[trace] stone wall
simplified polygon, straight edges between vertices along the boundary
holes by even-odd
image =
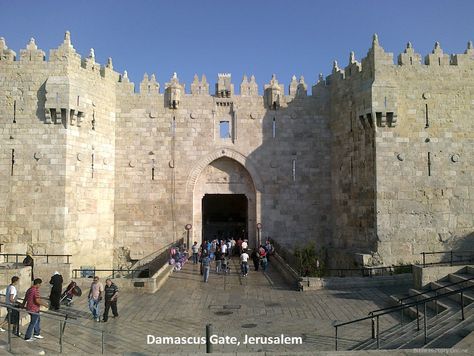
[[[260,96],[256,79],[244,77],[237,94],[230,74],[219,74],[214,94],[206,78],[195,78],[188,93],[176,74],[161,88],[155,77],[145,75],[136,92],[126,73],[114,72],[111,59],[103,66],[96,63],[93,49],[85,59],[75,52],[68,32],[62,44],[46,57],[32,39],[18,57],[0,38],[0,237],[7,253],[72,254],[72,267],[89,266],[105,268],[142,258],[185,235],[184,225],[192,223],[191,240],[199,240],[201,233],[201,207],[203,194],[241,192],[249,201],[248,236],[252,246],[258,243],[256,225],[262,223],[262,239],[270,235],[287,248],[302,247],[312,241],[328,250],[328,267],[351,267],[360,261],[375,265],[417,261],[420,251],[473,248],[473,142],[474,52],[471,43],[464,54],[447,56],[438,43],[423,63],[410,44],[394,65],[392,54],[384,51],[375,35],[367,56],[358,62],[352,53],[344,70],[334,63],[332,74],[319,80],[308,97],[305,79],[293,77],[287,92],[274,75]],[[222,138],[220,130],[227,124],[230,130]]]
[[[201,234],[199,216],[193,210],[197,211],[204,193],[213,193],[203,186],[200,176],[212,162],[223,157],[246,169],[249,179],[245,193],[255,200],[255,219],[249,219],[249,240],[256,241],[256,223],[263,223],[263,236],[271,236],[291,246],[313,239],[322,243],[330,236],[330,220],[328,214],[330,203],[329,149],[324,140],[329,137],[327,117],[317,98],[285,96],[278,110],[269,110],[261,96],[234,96],[227,98],[212,97],[206,93],[181,95],[177,109],[170,109],[166,92],[163,96],[157,92],[133,93],[132,87],[124,83],[119,102],[121,106],[117,119],[115,220],[116,247],[131,246],[131,255],[136,259],[183,236],[185,223],[193,223],[192,240],[199,240]],[[230,138],[221,138],[219,134],[219,121],[228,121],[230,125]],[[233,192],[232,182],[220,183],[222,191]]]
[[[376,128],[377,230],[379,254],[383,256],[385,264],[420,261],[422,251],[474,250],[474,167],[472,158],[474,153],[474,121],[471,116],[474,106],[474,49],[468,49],[466,53],[452,57],[451,64],[437,43],[432,54],[426,57],[425,66],[417,60],[400,57],[400,66],[379,64],[374,85],[373,110],[384,117],[386,111],[397,111],[398,119],[395,126],[380,121]],[[415,58],[419,58],[409,43],[406,53]],[[390,109],[384,109],[384,102],[388,102]]]
[[[58,49],[51,51],[49,61],[45,61],[43,51],[37,49],[33,39],[22,52],[20,60],[5,56],[0,61],[0,130],[2,146],[0,153],[0,233],[7,253],[60,254],[74,254],[73,262],[76,266],[94,264],[98,267],[111,265],[112,257],[113,226],[114,170],[115,86],[119,76],[109,68],[100,68],[94,61],[93,51],[87,59],[82,60],[70,43],[69,33]],[[4,54],[6,50],[3,38],[0,42]],[[94,154],[94,178],[92,174],[92,154]],[[99,250],[100,254],[90,253]]]

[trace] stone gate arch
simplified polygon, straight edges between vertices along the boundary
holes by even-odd
[[[192,231],[193,241],[202,241],[204,228],[203,227],[203,217],[204,213],[203,208],[205,198],[222,196],[222,198],[229,198],[229,194],[244,196],[247,200],[247,222],[246,233],[249,239],[250,246],[254,246],[259,243],[257,235],[256,223],[261,222],[261,196],[263,188],[262,181],[256,168],[249,159],[237,151],[226,148],[221,148],[202,158],[196,166],[192,168],[188,177],[186,188],[187,201],[192,201],[193,233]]]

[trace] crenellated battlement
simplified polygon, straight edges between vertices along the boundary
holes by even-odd
[[[354,52],[350,52],[349,60],[347,66],[343,68],[339,67],[338,62],[334,60],[331,74],[324,79],[326,85],[342,80],[374,79],[376,71],[388,66],[394,67],[409,66],[417,67],[422,66],[428,69],[433,68],[458,66],[459,67],[474,66],[474,51],[473,44],[469,40],[466,51],[461,54],[448,54],[444,53],[439,42],[435,43],[433,50],[423,58],[420,54],[416,53],[410,41],[404,51],[397,56],[397,63],[395,64],[393,58],[393,53],[386,52],[380,44],[377,34],[373,34],[372,45],[367,54],[360,62],[356,60]],[[23,65],[40,62],[49,62],[53,65],[82,68],[104,78],[109,77],[121,83],[127,83],[124,88],[135,93],[135,85],[128,80],[126,73],[121,74],[114,72],[111,58],[105,66],[96,62],[94,49],[91,50],[88,56],[83,58],[77,53],[72,44],[70,31],[66,31],[63,41],[58,48],[50,50],[49,58],[47,59],[44,51],[39,49],[34,38],[30,39],[25,49],[20,50],[19,61],[15,52],[8,47],[4,38],[0,37],[0,65],[13,62]],[[218,73],[215,95],[237,95],[234,91],[230,73]],[[307,95],[307,86],[302,77],[299,81],[293,76],[289,85],[287,95],[291,97],[302,97]],[[240,96],[253,96],[258,95],[258,86],[253,75],[249,82],[245,75],[240,87]],[[196,76],[190,86],[190,94],[197,95],[209,95],[209,84],[204,76],[200,82]],[[160,85],[155,79],[144,78],[139,86],[139,92],[146,95],[159,93]],[[311,87],[321,84],[320,80]]]
[[[435,42],[432,52],[426,55],[423,62],[422,55],[415,52],[412,43],[408,42],[404,51],[397,56],[397,63],[394,63],[393,57],[393,53],[386,52],[380,44],[377,34],[374,34],[371,47],[366,56],[359,62],[356,61],[354,52],[350,53],[348,65],[343,69],[340,68],[336,59],[333,63],[332,73],[326,79],[326,85],[338,80],[359,79],[374,79],[378,71],[382,71],[391,68],[397,69],[401,67],[412,66],[414,68],[421,67],[428,71],[433,70],[439,71],[439,67],[447,67],[451,68],[460,67],[460,69],[467,67],[474,67],[474,50],[472,41],[468,42],[466,51],[461,54],[447,54],[443,51],[439,42]]]

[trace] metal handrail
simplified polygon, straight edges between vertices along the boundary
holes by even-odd
[[[474,280],[474,277],[472,277],[462,281],[456,282],[443,286],[428,290],[429,291],[421,292],[406,297],[398,299],[400,303],[405,300],[413,298],[427,293],[432,291],[436,291],[442,289],[447,288],[460,284],[465,283],[469,281]]]
[[[180,244],[184,243],[184,239],[182,238],[177,241],[172,242],[165,246],[153,252],[137,261],[130,269],[131,270],[141,267],[151,262],[157,257],[164,252],[178,244]]]
[[[418,296],[423,295],[429,292],[435,292],[441,289],[447,288],[460,284],[465,283],[469,281],[474,280],[474,277],[471,277],[462,281],[456,282],[443,286],[428,290],[428,291],[421,292],[402,298],[398,299],[398,302],[402,304],[403,302],[404,301]],[[400,305],[395,305],[393,306],[387,307],[379,309],[374,310],[369,312],[368,315],[373,315],[373,314],[378,312],[392,309],[400,307],[398,306]]]
[[[184,241],[182,237],[180,240],[175,241],[147,256],[144,259],[150,259],[144,263],[141,262],[143,259],[139,261],[135,266],[126,269],[122,268],[104,269],[88,268],[72,269],[73,278],[78,278],[78,273],[87,272],[93,272],[94,276],[98,272],[107,272],[112,274],[106,278],[115,278],[116,273],[121,273],[122,275],[125,271],[128,275],[124,278],[141,278],[136,276],[145,271],[149,277],[143,277],[148,278],[153,276],[161,267],[167,263],[169,257],[168,254],[168,250],[172,248],[181,245]],[[141,263],[141,265],[137,266],[138,263]],[[135,268],[142,267],[139,269]]]
[[[385,271],[390,275],[397,274],[397,269],[401,269],[412,270],[413,265],[396,265],[392,266],[372,267],[350,268],[343,268],[329,269],[325,269],[325,272],[336,272],[340,275],[345,272],[352,271],[360,272],[362,277],[368,276],[372,277],[373,276],[378,274],[376,273],[381,271],[381,275],[383,276]]]
[[[82,328],[92,330],[96,332],[101,335],[101,352],[103,355],[105,350],[104,339],[104,330],[102,330],[80,324],[80,323],[68,320],[71,318],[68,314],[59,314],[48,311],[32,312],[25,309],[12,306],[12,305],[0,302],[0,307],[4,307],[11,310],[17,310],[19,313],[24,312],[35,315],[44,315],[44,317],[58,321],[60,326],[59,331],[59,352],[62,353],[63,349],[63,337],[64,331],[66,324],[69,324],[81,327]],[[11,338],[11,322],[10,318],[12,313],[8,313],[9,320],[8,325],[8,349],[11,353],[11,345],[12,347]],[[64,317],[64,320],[59,320],[52,316],[59,316]]]
[[[474,250],[452,250],[448,251],[444,251],[426,252],[421,252],[423,264],[422,262],[423,267],[427,266],[425,265],[441,264],[445,264],[449,263],[452,266],[454,262],[458,263],[461,262],[472,261],[472,258],[470,258],[467,260],[462,259],[460,260],[454,261],[453,256],[454,258],[454,254],[468,254],[472,257],[474,256]],[[442,262],[426,263],[426,255],[438,255],[436,254],[440,254],[444,255],[449,254],[450,256],[450,261],[448,262]]]
[[[422,304],[424,309],[424,329],[425,345],[427,338],[426,305],[429,302],[460,293],[461,295],[461,319],[464,320],[464,291],[474,288],[474,284],[466,287],[445,293],[422,299],[412,302],[400,305],[395,308],[376,314],[346,322],[340,323],[333,323],[333,327],[335,327],[335,349],[337,352],[338,342],[338,328],[347,325],[367,320],[372,320],[372,339],[377,338],[377,349],[380,349],[379,317],[385,315],[400,311],[415,306],[417,307],[417,330],[420,330],[419,325],[419,310],[418,306]]]
[[[49,258],[52,257],[66,257],[66,263],[70,265],[70,257],[72,257],[72,255],[64,254],[37,254],[35,255],[30,255],[33,257],[46,257],[46,263],[49,263]],[[7,261],[5,262],[9,263],[9,257],[15,256],[15,263],[19,264],[19,256],[24,257],[28,256],[26,254],[8,253],[0,253],[0,256],[6,257]]]
[[[147,271],[147,269],[134,270],[122,269],[106,269],[86,268],[83,268],[79,269],[74,269],[72,270],[73,276],[73,278],[80,278],[82,277],[78,277],[78,273],[85,272],[92,272],[95,276],[96,272],[107,272],[112,273],[111,276],[112,279],[115,278],[115,274],[118,273],[122,273],[126,272],[132,275],[131,278],[137,278],[133,276],[140,273],[140,272]]]

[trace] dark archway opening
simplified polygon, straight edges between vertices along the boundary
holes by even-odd
[[[202,211],[203,217],[202,232],[203,240],[211,240],[215,238],[225,239],[228,238],[247,238],[248,206],[248,202],[247,197],[243,194],[206,194],[202,200]]]

